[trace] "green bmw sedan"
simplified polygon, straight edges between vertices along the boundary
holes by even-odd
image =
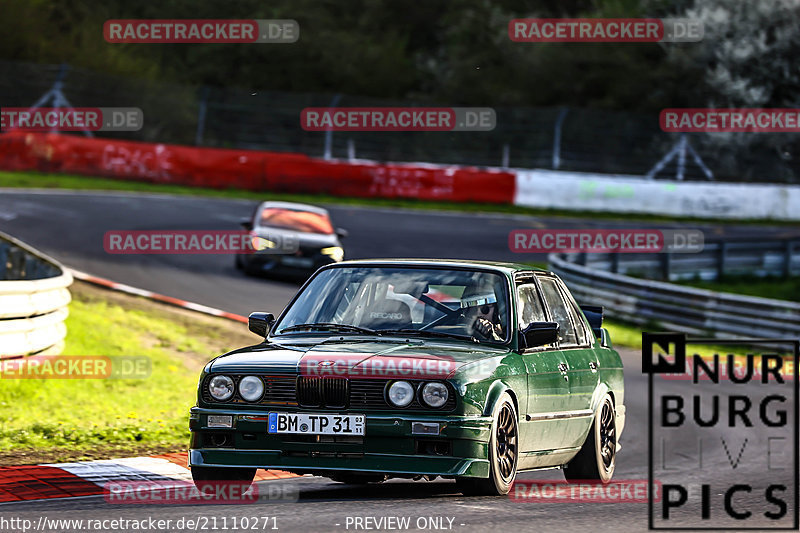
[[[196,484],[227,480],[251,483],[258,468],[272,468],[303,474],[316,474],[347,483],[379,482],[392,477],[454,479],[465,494],[507,494],[519,471],[561,468],[568,480],[611,481],[625,416],[622,362],[602,324],[602,306],[578,306],[563,282],[553,273],[517,264],[468,261],[398,259],[342,262],[323,267],[310,278],[278,318],[268,313],[251,313],[249,329],[264,339],[261,343],[224,354],[207,363],[199,379],[197,405],[191,409],[189,462]]]

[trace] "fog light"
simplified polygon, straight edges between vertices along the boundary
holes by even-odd
[[[232,416],[228,415],[209,415],[208,420],[207,427],[228,428],[232,428]]]
[[[412,422],[412,434],[417,435],[439,435],[440,431],[440,427],[439,423],[417,422]]]

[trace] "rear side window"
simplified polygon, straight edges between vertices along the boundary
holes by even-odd
[[[560,327],[561,346],[574,346],[579,344],[572,321],[569,309],[559,289],[557,280],[545,277],[539,278],[542,288],[544,298],[552,314],[552,320],[558,323]]]
[[[538,294],[538,290],[535,284],[531,283],[524,283],[518,287],[518,303],[520,327],[523,329],[533,322],[545,322],[546,320],[543,308]]]
[[[568,310],[573,323],[575,327],[575,332],[577,344],[582,345],[589,344],[586,331],[582,317],[582,316],[577,310],[576,306],[572,302],[568,302]]]

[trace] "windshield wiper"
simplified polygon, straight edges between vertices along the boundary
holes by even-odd
[[[469,340],[476,343],[480,343],[480,340],[473,336],[427,330],[423,330],[408,328],[403,328],[401,329],[385,329],[376,331],[379,334],[393,334],[397,333],[404,334],[415,334],[423,336],[446,338],[451,338]]]
[[[303,330],[315,329],[339,331],[348,331],[369,334],[379,334],[378,332],[372,329],[345,324],[329,323],[306,323],[304,324],[298,324],[286,327],[280,330],[280,333]]]

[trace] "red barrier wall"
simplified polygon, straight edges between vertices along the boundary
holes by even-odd
[[[320,193],[338,196],[389,198],[409,198],[458,202],[514,203],[515,175],[510,172],[485,170],[472,167],[451,167],[431,165],[329,161],[312,158],[301,154],[206,148],[112,140],[53,134],[10,132],[0,136],[0,168],[7,170],[34,170],[43,172],[66,173],[214,188],[239,188],[257,191]]]

